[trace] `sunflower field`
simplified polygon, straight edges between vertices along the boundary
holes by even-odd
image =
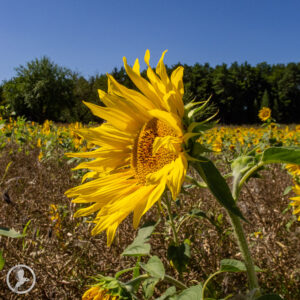
[[[106,107],[85,103],[95,115],[106,121],[100,124],[59,124],[48,120],[41,124],[28,121],[21,117],[16,118],[0,116],[0,190],[1,194],[0,245],[0,299],[17,299],[6,286],[5,275],[11,267],[21,262],[33,268],[37,278],[36,285],[24,299],[200,299],[282,299],[295,300],[300,298],[300,226],[300,124],[286,125],[276,123],[269,108],[265,107],[258,113],[262,124],[254,126],[222,126],[215,121],[217,114],[200,121],[196,117],[209,107],[209,101],[183,103],[182,67],[174,70],[170,78],[166,75],[162,57],[154,71],[149,65],[150,53],[146,52],[145,59],[149,81],[140,77],[138,60],[131,69],[124,57],[124,66],[130,78],[143,93],[123,87],[108,74],[108,93],[99,90],[99,95]]]

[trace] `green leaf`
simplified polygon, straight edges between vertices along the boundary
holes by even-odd
[[[142,288],[146,299],[148,299],[152,297],[154,292],[155,286],[159,281],[159,279],[155,278],[149,278],[143,281]]]
[[[300,165],[300,148],[298,147],[273,147],[266,149],[263,153],[262,157],[262,161],[265,163],[283,163],[296,164]]]
[[[190,251],[190,247],[189,243],[185,242],[177,246],[173,244],[171,244],[168,248],[167,252],[167,256],[168,260],[172,263],[178,272],[181,273],[186,270],[186,268],[190,260],[191,255]]]
[[[165,269],[162,262],[161,261],[157,256],[152,256],[147,263],[148,264],[140,263],[140,265],[151,277],[159,279],[163,279],[165,275]]]
[[[267,294],[269,295],[264,295],[256,299],[257,300],[285,300],[279,296],[280,295],[274,294]]]
[[[284,196],[288,194],[292,189],[292,186],[287,186],[284,191],[283,194]]]
[[[0,272],[3,268],[5,263],[5,259],[4,259],[2,254],[4,253],[0,250]]]
[[[173,286],[169,288],[158,298],[155,300],[164,300],[168,298],[169,296],[173,296],[176,292],[176,288]]]
[[[193,286],[183,291],[183,292],[179,294],[178,298],[175,299],[178,300],[203,300],[202,295],[202,284],[200,284],[196,286]]]
[[[123,251],[122,255],[125,256],[143,256],[148,255],[150,254],[150,250],[151,248],[149,243],[148,243],[150,236],[152,233],[155,227],[155,225],[151,225],[151,226],[142,227],[138,232],[138,233],[134,241]]]
[[[244,263],[240,261],[233,259],[223,259],[220,264],[221,264],[220,271],[225,272],[247,272],[246,267]],[[256,266],[254,267],[256,272],[261,272],[262,270],[258,267]]]
[[[193,161],[192,164],[193,166],[202,178],[207,185],[211,192],[215,197],[218,201],[223,206],[232,213],[245,220],[241,212],[237,206],[232,196],[230,189],[227,184],[224,178],[220,173],[213,163],[208,159],[204,157],[198,155],[197,158],[200,161]]]
[[[23,234],[21,234],[17,232],[13,229],[5,228],[0,227],[0,235],[9,237],[14,238],[18,238],[26,236]]]

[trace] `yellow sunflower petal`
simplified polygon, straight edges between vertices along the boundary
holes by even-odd
[[[109,124],[102,124],[100,127],[87,129],[81,129],[77,131],[82,137],[88,140],[98,146],[101,146],[109,148],[122,149],[126,148],[133,143],[134,138],[135,137],[131,135],[123,131],[123,132],[115,128]]]
[[[105,120],[106,120],[116,128],[120,130],[123,130],[128,132],[132,131],[135,132],[140,129],[141,124],[134,118],[127,113],[128,112],[121,111],[115,108],[109,108],[101,107],[97,105],[83,101],[84,104],[90,108],[94,115],[95,115]]]
[[[138,58],[135,60],[135,62],[133,66],[133,70],[136,74],[140,76],[140,66]]]
[[[133,223],[134,228],[137,228],[140,222],[141,217],[160,199],[165,189],[166,183],[167,182],[161,181],[160,184],[152,186],[153,188],[148,198],[144,199],[144,201],[140,201],[134,210]]]
[[[168,178],[168,182],[167,183],[170,190],[171,191],[173,200],[175,200],[181,189],[182,184],[185,178],[187,167],[187,160],[184,154],[180,154],[174,163],[174,168],[170,174]]]
[[[99,97],[101,100],[105,105],[118,110],[125,112],[131,116],[134,115],[136,120],[137,121],[141,124],[147,121],[149,117],[146,110],[140,105],[128,99],[126,99],[116,95],[106,93],[103,91],[99,89],[98,91]]]
[[[158,74],[165,85],[168,86],[170,82],[165,66],[163,62],[164,57],[168,50],[165,50],[162,55],[157,65],[156,69],[156,73]]]
[[[162,103],[152,85],[146,80],[140,76],[136,74],[128,64],[126,59],[124,56],[123,60],[125,69],[128,75],[133,82],[138,88],[147,98],[152,99],[152,100],[157,108],[163,108]]]
[[[132,102],[139,108],[143,110],[148,110],[157,108],[151,99],[149,99],[142,94],[137,91],[128,88],[118,83],[112,76],[108,74],[108,79],[109,93],[116,95],[131,101]]]

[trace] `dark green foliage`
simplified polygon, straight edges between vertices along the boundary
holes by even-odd
[[[4,84],[4,95],[8,103],[10,103],[12,110],[18,115],[23,115],[27,118],[34,121],[42,122],[48,118],[55,121],[70,122],[75,120],[73,111],[74,105],[73,88],[74,90],[74,74],[68,69],[60,67],[52,62],[46,56],[40,59],[36,59],[26,64],[26,66],[20,66],[16,68],[17,76]]]
[[[265,107],[269,107],[269,101],[270,103],[268,91],[266,90],[265,90],[263,95],[261,104],[261,108]]]
[[[219,110],[218,118],[221,123],[240,124],[248,124],[260,122],[257,115],[260,108],[267,105],[272,111],[272,116],[279,123],[299,123],[300,109],[300,63],[269,65],[265,62],[252,66],[247,63],[239,64],[235,62],[229,66],[224,64],[212,67],[207,63],[202,65],[198,63],[192,66],[184,65],[184,83],[185,87],[184,104],[196,98],[197,101],[206,100],[212,95],[211,104]],[[21,66],[16,69],[18,75],[0,86],[0,105],[9,104],[11,108],[18,115],[23,115],[27,118],[41,122],[46,119],[51,119],[55,121],[80,121],[86,123],[99,120],[82,104],[82,100],[102,105],[97,90],[101,89],[107,92],[107,76],[103,74],[98,74],[87,79],[74,73],[67,69],[58,66],[45,57],[28,63],[25,67]],[[122,66],[120,69],[114,68],[110,74],[120,83],[131,89],[136,89]],[[181,64],[179,63],[171,67],[167,67],[167,74],[171,74],[173,70]],[[142,70],[141,75],[146,78],[146,71]]]
[[[212,94],[212,103],[218,107],[219,111],[218,117],[222,123],[233,124],[255,123],[259,122],[257,116],[259,109],[263,106],[268,106],[272,111],[272,115],[277,122],[286,123],[299,123],[300,107],[300,63],[291,63],[287,65],[280,64],[274,65],[269,65],[266,63],[261,63],[255,66],[251,66],[247,63],[239,64],[235,62],[230,67],[225,64],[218,65],[214,68],[210,67],[207,63],[203,65],[196,64],[192,66],[183,65],[185,69],[184,76],[185,92],[190,98],[195,97],[198,101],[207,99]],[[173,69],[179,65],[175,65]]]

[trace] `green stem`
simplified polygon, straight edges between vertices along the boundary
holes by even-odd
[[[240,218],[230,212],[228,212],[237,239],[238,245],[242,254],[247,271],[249,286],[249,290],[258,289],[259,291],[259,287],[257,277],[255,270],[254,265],[249,248],[248,247],[247,240],[240,221]]]
[[[216,272],[209,276],[209,277],[205,282],[202,288],[202,299],[206,299],[204,297],[205,289],[209,281],[215,276],[221,273],[223,273],[223,271],[220,271],[220,270]]]
[[[125,283],[125,285],[130,285],[134,286],[134,285],[142,280],[146,279],[150,277],[148,274],[143,274]]]
[[[183,290],[189,288],[186,285],[174,278],[168,275],[165,275],[163,280],[164,280],[175,286],[180,289]],[[132,280],[125,283],[127,285],[133,285],[137,283],[151,277],[147,274],[143,274],[137,277]]]
[[[231,223],[233,227],[238,244],[240,250],[244,259],[244,262],[246,267],[249,285],[250,290],[256,289],[258,290],[257,294],[260,294],[257,276],[255,270],[254,265],[248,245],[244,231],[241,223],[240,218],[228,211],[229,216],[231,220]],[[256,166],[252,167],[248,172],[246,172],[242,178],[240,178],[233,183],[232,195],[235,201],[237,201],[239,196],[240,191],[243,185],[251,175],[263,166],[263,162],[259,162]]]
[[[164,277],[164,281],[165,280],[171,284],[182,290],[189,288],[184,284],[176,279],[168,275],[165,275]]]
[[[115,274],[115,278],[117,279],[123,274],[127,272],[134,271],[139,268],[137,267],[130,267],[132,268],[128,268],[120,271]]]
[[[255,172],[260,168],[262,167],[264,163],[263,162],[259,162],[256,166],[253,167],[247,172],[245,174],[241,179],[240,181],[236,181],[236,183],[233,187],[233,193],[232,191],[233,197],[236,201],[237,200],[241,189],[243,185],[251,175]]]
[[[174,241],[176,246],[179,244],[178,237],[175,225],[172,214],[171,207],[171,203],[168,196],[169,195],[165,195],[165,199],[168,213],[171,227],[173,234]]]

